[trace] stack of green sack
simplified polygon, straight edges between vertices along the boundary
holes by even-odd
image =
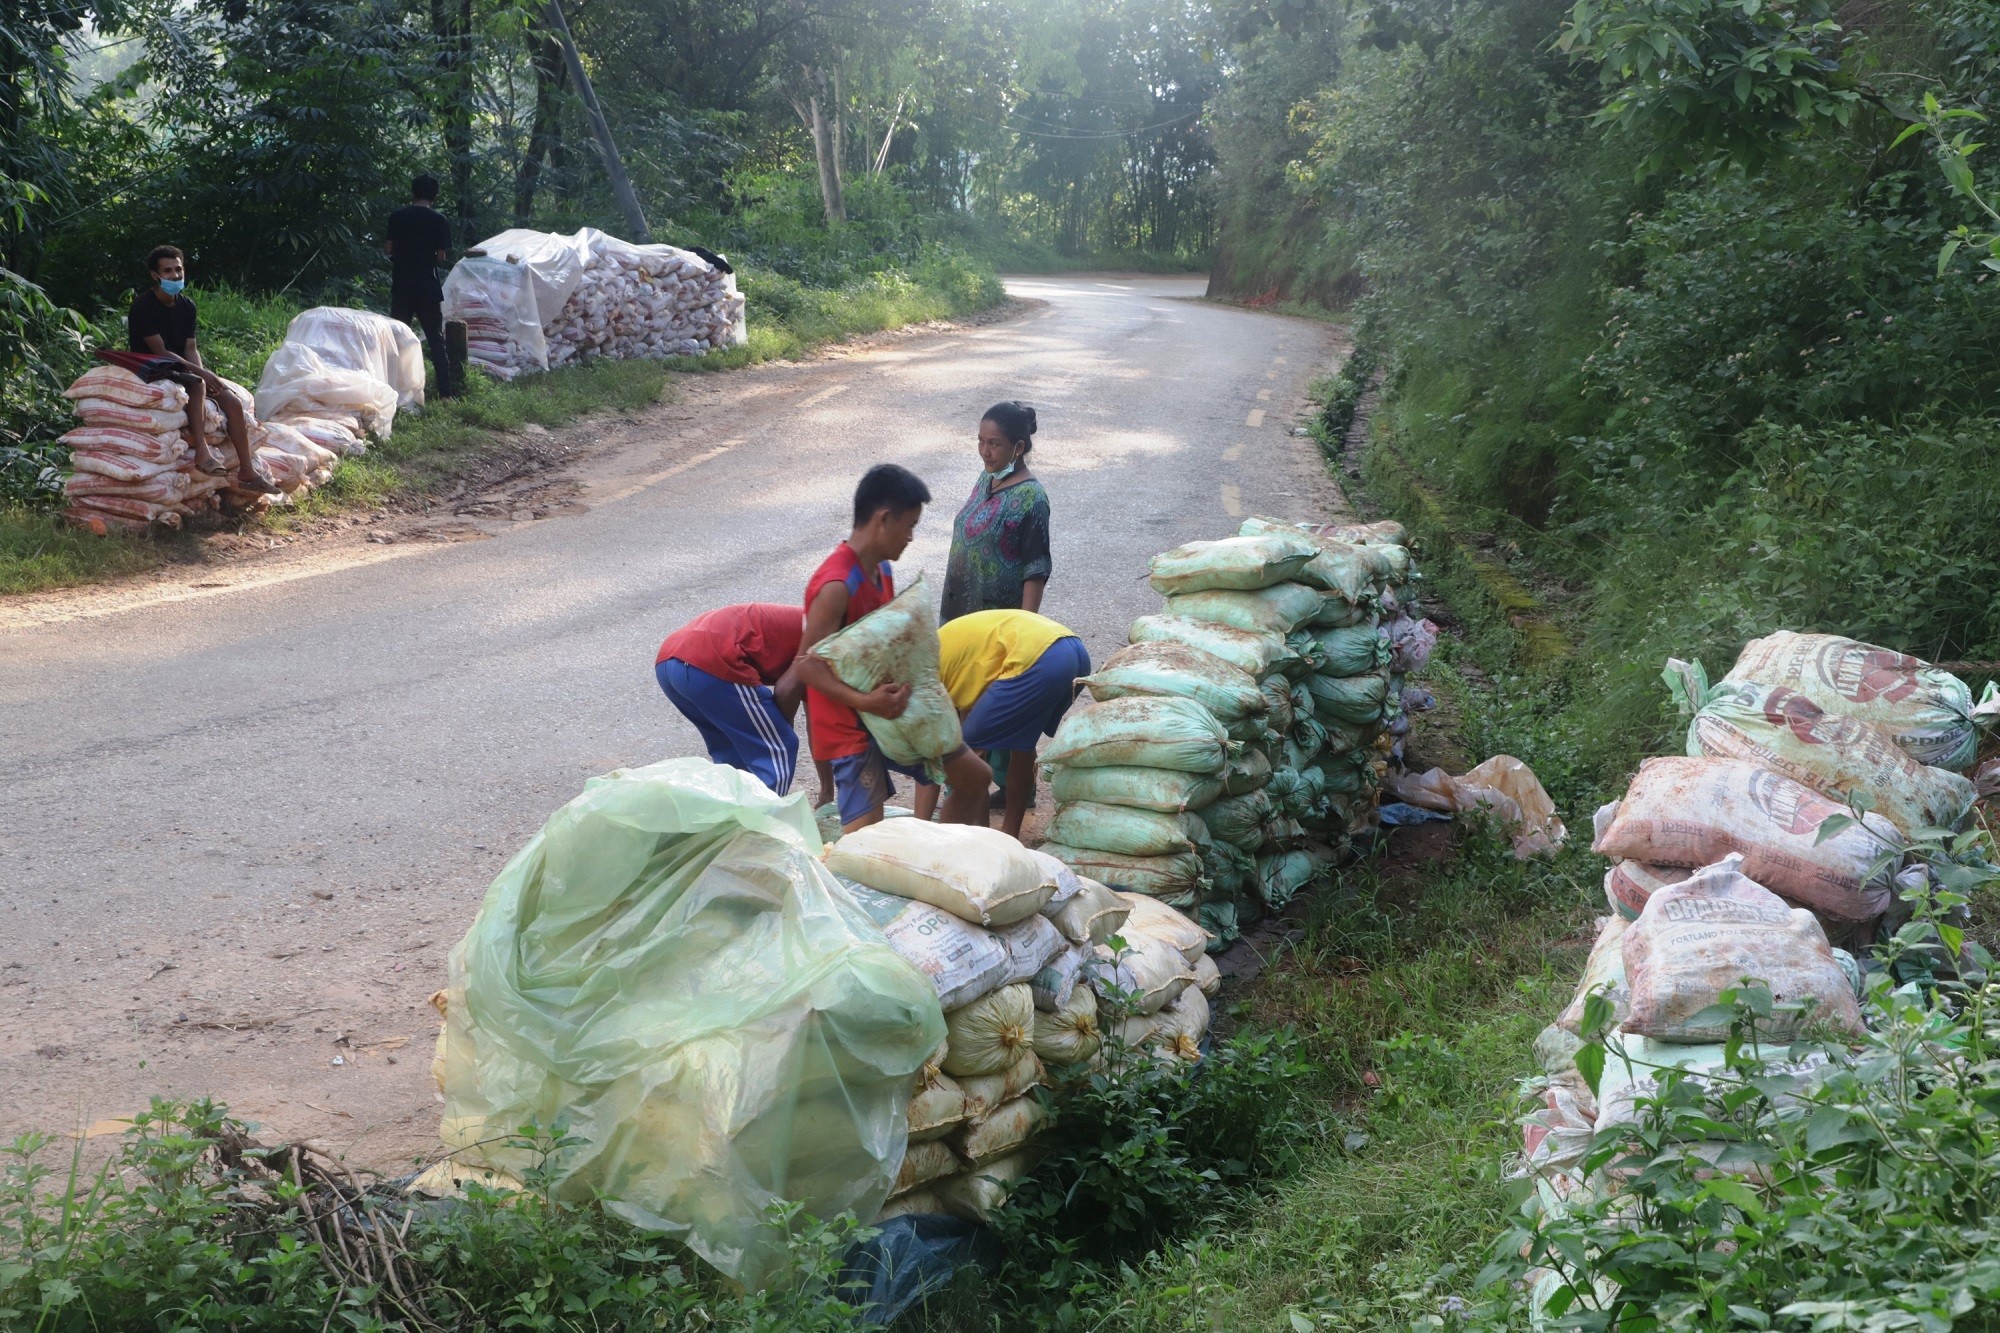
[[[1355,830],[1371,824],[1382,762],[1372,747],[1400,706],[1400,680],[1391,669],[1392,645],[1380,632],[1382,604],[1410,579],[1408,552],[1371,528],[1367,542],[1344,541],[1277,520],[1252,518],[1234,538],[1186,544],[1151,561],[1151,585],[1168,598],[1162,612],[1133,622],[1129,645],[1082,682],[1097,703],[1068,717],[1043,756],[1057,803],[1044,850],[1089,876],[1197,914],[1218,949],[1338,861]]]

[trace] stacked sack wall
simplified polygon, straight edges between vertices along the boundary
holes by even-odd
[[[1621,798],[1596,812],[1593,849],[1609,861],[1603,885],[1608,908],[1571,1001],[1535,1043],[1539,1074],[1527,1081],[1522,1166],[1548,1211],[1617,1191],[1616,1177],[1582,1169],[1595,1138],[1637,1118],[1662,1069],[1681,1068],[1698,1077],[1726,1064],[1727,1027],[1713,1016],[1721,995],[1751,979],[1768,989],[1777,1008],[1762,1035],[1778,1049],[1805,1032],[1833,1042],[1862,1033],[1866,947],[1899,923],[1905,894],[1920,895],[1931,882],[1923,862],[1903,863],[1908,837],[1919,828],[1962,827],[1977,793],[1964,774],[1977,748],[1976,721],[2000,709],[1990,698],[1976,709],[1964,682],[1911,656],[1836,636],[1782,632],[1747,644],[1726,678],[1712,687],[1699,665],[1670,660],[1663,676],[1688,722],[1686,754],[1645,760]],[[1576,1053],[1593,1038],[1608,1051],[1595,1087],[1578,1069]],[[1601,997],[1608,1031],[1586,1030],[1592,997]],[[1561,1286],[1554,1274],[1543,1274],[1537,1298]],[[1810,1075],[1822,1055],[1791,1071]]]
[[[1427,662],[1437,628],[1409,613],[1414,569],[1399,524],[1315,527],[1252,517],[1233,538],[1187,544],[1152,560],[1151,585],[1167,599],[1161,612],[1133,622],[1129,645],[1083,682],[1096,703],[1068,717],[1043,757],[1058,802],[1045,849],[1082,872],[1196,913],[1218,949],[1335,865],[1375,826],[1382,776],[1400,762],[1411,709],[1428,706],[1428,695],[1406,688],[1406,676]]]

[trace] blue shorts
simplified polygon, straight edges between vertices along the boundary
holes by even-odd
[[[1051,644],[1038,660],[1018,676],[996,681],[984,691],[964,718],[962,729],[966,743],[976,749],[1034,752],[1041,736],[1053,735],[1074,697],[1076,678],[1090,674],[1091,664],[1081,639],[1070,635]]]
[[[892,772],[912,779],[919,786],[932,786],[929,775],[921,769],[897,764],[888,760],[872,738],[867,749],[859,753],[833,758],[830,763],[834,776],[837,807],[841,823],[845,825],[884,805],[893,794]]]
[[[656,664],[656,679],[671,702],[700,731],[712,761],[750,772],[780,796],[788,794],[797,763],[798,739],[791,724],[778,709],[772,689],[763,685],[750,686],[726,681],[672,657]]]

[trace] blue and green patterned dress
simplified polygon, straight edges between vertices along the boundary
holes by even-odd
[[[942,597],[940,623],[977,611],[1021,608],[1023,583],[1050,577],[1049,497],[1039,480],[1032,478],[994,492],[990,477],[983,471],[955,520]]]

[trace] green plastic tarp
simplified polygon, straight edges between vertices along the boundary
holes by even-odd
[[[764,1222],[770,1204],[795,1200],[817,1217],[878,1212],[902,1163],[911,1082],[945,1032],[936,993],[819,863],[820,841],[804,794],[780,799],[750,775],[698,759],[678,759],[591,779],[503,869],[449,963],[442,1136],[461,1161],[520,1174],[535,1161],[506,1141],[531,1122],[548,1128],[561,1117],[584,1143],[554,1158],[556,1195],[577,1201],[597,1196],[632,1225],[678,1237],[722,1272],[755,1289],[783,1270],[785,1237]]]

